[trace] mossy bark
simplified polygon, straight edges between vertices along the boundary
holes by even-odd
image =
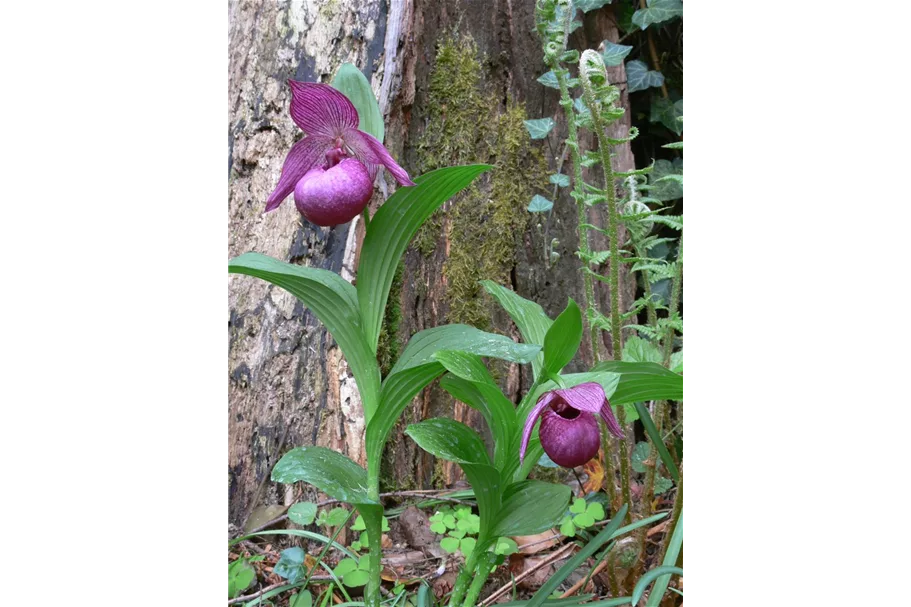
[[[545,71],[538,38],[533,32],[533,2],[493,0],[482,10],[463,0],[338,0],[324,4],[242,1],[229,3],[229,257],[252,249],[289,262],[335,270],[352,281],[363,230],[362,221],[325,230],[303,221],[289,201],[273,214],[261,215],[267,197],[276,182],[287,150],[302,135],[289,117],[287,79],[328,82],[340,63],[350,61],[369,74],[386,120],[386,145],[413,177],[440,165],[489,162],[497,167],[464,194],[452,201],[407,252],[386,315],[394,328],[384,334],[381,360],[389,367],[408,338],[417,331],[449,322],[463,322],[519,338],[507,316],[478,288],[477,281],[489,277],[540,303],[551,316],[560,313],[569,297],[582,301],[582,282],[575,250],[576,212],[572,199],[561,191],[549,218],[524,211],[534,193],[550,196],[546,180],[557,164],[557,145],[566,129],[560,122],[546,141],[529,141],[521,120],[557,115],[558,94],[534,81]],[[337,346],[318,321],[289,294],[250,277],[231,276],[229,290],[229,465],[231,522],[240,525],[255,503],[289,503],[297,496],[291,488],[265,481],[278,457],[292,447],[320,443],[363,463],[363,416],[356,386]],[[435,384],[416,397],[392,435],[384,459],[384,484],[389,490],[451,484],[461,476],[456,466],[436,462],[402,434],[405,424],[429,417],[450,416],[482,429],[483,423],[476,413],[456,403]],[[570,38],[573,48],[594,48],[604,39],[618,40],[609,7],[586,14],[585,25]],[[493,369],[507,394],[516,399],[531,382],[527,370],[504,364]],[[615,159],[616,170],[632,169],[632,155],[624,147]],[[559,260],[549,263],[544,244],[557,237]],[[589,352],[574,364],[577,371],[591,362]],[[620,301],[633,301],[628,279]],[[589,219],[598,226],[605,222],[596,208]],[[379,192],[371,203],[373,212],[383,201]],[[595,296],[607,304],[605,284]],[[622,66],[611,76],[625,82]]]

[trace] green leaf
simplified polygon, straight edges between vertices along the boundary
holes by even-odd
[[[623,61],[633,48],[633,46],[629,46],[612,43],[608,40],[603,41],[604,50],[602,53],[602,57],[606,66],[617,66],[623,63]]]
[[[346,574],[342,580],[346,587],[358,587],[366,585],[369,579],[369,572],[361,569],[357,569]]]
[[[525,126],[529,133],[531,139],[536,140],[545,138],[554,127],[556,122],[551,118],[540,118],[542,119],[527,120],[523,121]]]
[[[648,459],[650,451],[649,443],[645,441],[640,441],[635,446],[631,455],[631,465],[634,471],[640,473],[645,473],[647,469],[643,462]]]
[[[490,165],[479,164],[473,165],[441,168],[413,179],[418,184],[413,187],[401,187],[384,203],[371,220],[363,244],[357,278],[357,300],[363,325],[363,332],[371,352],[375,354],[386,305],[393,278],[401,257],[416,232],[437,208],[471,183],[479,174],[490,169]],[[363,389],[358,378],[358,387]],[[374,355],[373,362],[375,368],[376,364]]]
[[[336,576],[343,578],[347,574],[358,569],[358,561],[352,558],[346,558],[341,560],[333,570]]]
[[[660,123],[676,134],[681,135],[683,131],[682,123],[677,119],[683,115],[683,99],[673,102],[665,97],[655,96],[652,101],[650,121]]]
[[[365,470],[345,456],[324,447],[297,447],[284,455],[274,467],[271,477],[273,481],[288,484],[303,481],[315,486],[324,493],[335,499],[352,504],[369,504],[378,505],[377,501],[370,498],[367,493],[367,475]]]
[[[359,118],[359,130],[369,133],[382,143],[384,138],[384,125],[382,115],[376,98],[367,79],[362,72],[350,63],[345,63],[340,66],[330,85],[344,94],[356,108]]]
[[[536,80],[538,82],[547,88],[560,89],[559,84],[556,76],[553,71],[548,71]]]
[[[554,322],[544,337],[544,368],[547,373],[557,374],[570,362],[575,355],[581,343],[582,335],[582,319],[580,309],[573,300],[569,299],[567,306]]]
[[[663,566],[672,566],[677,562],[683,541],[683,515],[682,510],[679,517],[667,546],[665,557],[662,563]],[[670,578],[670,574],[664,574],[659,577],[655,584],[646,604],[646,607],[657,607],[665,593]]]
[[[560,533],[568,537],[575,537],[575,526],[573,523],[572,516],[566,515],[563,520],[560,527]]]
[[[325,326],[338,344],[351,368],[361,395],[366,417],[369,422],[379,399],[380,376],[375,354],[375,340],[372,348],[361,329],[362,321],[358,308],[355,288],[337,274],[326,270],[289,264],[258,253],[246,253],[229,261],[229,272],[254,276],[283,288],[307,305]]]
[[[502,537],[497,540],[494,550],[495,554],[507,556],[508,555],[516,553],[518,550],[518,545],[514,540],[508,537]]]
[[[440,534],[446,533],[447,529],[445,525],[442,521],[435,521],[430,525],[430,529],[435,533]]]
[[[598,502],[593,502],[588,505],[586,511],[587,514],[597,521],[605,519],[605,512],[602,504]]]
[[[310,502],[300,502],[292,505],[288,512],[288,517],[293,523],[304,526],[312,524],[316,515],[317,505]]]
[[[543,345],[546,334],[553,322],[546,314],[540,305],[520,296],[513,291],[488,280],[484,280],[480,283],[490,295],[494,297],[515,323],[525,343]],[[539,354],[533,359],[532,364],[534,376],[538,376],[543,365],[543,354]]]
[[[456,350],[440,350],[433,355],[433,358],[442,365],[448,372],[457,377],[472,382],[487,384],[497,386],[483,362],[482,358],[478,355]]]
[[[351,527],[352,531],[366,531],[366,525],[362,515],[358,515],[355,520]]]
[[[336,527],[342,524],[348,519],[349,511],[344,508],[336,507],[327,512],[323,511],[318,522],[321,526],[332,527]]]
[[[574,514],[580,514],[586,512],[586,501],[582,498],[576,498],[573,502],[569,509],[570,512]]]
[[[456,552],[459,548],[460,542],[459,538],[447,537],[440,540],[440,545],[442,549],[451,554]]]
[[[550,183],[557,185],[561,187],[568,187],[570,184],[570,179],[568,175],[560,173],[550,175],[549,179]]]
[[[517,343],[505,336],[486,332],[467,325],[459,324],[450,324],[421,331],[413,336],[390,373],[390,377],[398,372],[422,365],[436,362],[434,356],[437,352],[447,350],[456,350],[461,352],[480,356],[497,358],[511,362],[528,363],[541,351],[541,345]]]
[[[250,559],[240,558],[229,565],[229,600],[238,596],[252,584],[256,576],[255,570],[250,564]]]
[[[568,576],[582,565],[586,560],[611,539],[614,532],[618,530],[628,509],[628,505],[623,505],[606,527],[571,558],[553,575],[540,587],[531,600],[527,602],[527,607],[539,607],[545,603],[549,596]]]
[[[637,10],[632,17],[632,23],[645,30],[649,25],[664,22],[683,15],[683,3],[679,0],[648,0],[647,8]]]
[[[648,586],[656,578],[666,574],[674,574],[683,575],[683,569],[678,567],[662,565],[647,572],[640,578],[636,585],[632,594],[632,604],[634,605],[638,603]]]
[[[680,478],[679,471],[652,419],[647,409],[643,403],[637,402],[635,405],[646,433],[656,448],[662,460],[671,476],[675,481],[679,482]]]
[[[648,70],[647,64],[639,60],[633,60],[626,63],[626,67],[628,87],[628,92],[634,92],[647,89],[651,87],[660,87],[664,82],[664,77],[660,72]]]
[[[582,528],[586,528],[592,526],[596,520],[592,516],[584,512],[573,517],[573,522],[577,527]]]
[[[594,366],[593,371],[600,372],[608,372],[618,374],[619,381],[614,392],[609,398],[612,404],[630,403],[654,400],[681,400],[683,396],[683,377],[655,363],[639,363],[615,361],[604,361]]]
[[[503,504],[497,521],[493,526],[492,535],[499,536],[530,535],[541,532],[556,525],[564,515],[571,492],[569,487],[540,481],[528,480],[511,485],[504,494]]]
[[[650,194],[660,201],[665,202],[677,199],[683,197],[683,190],[682,185],[673,181],[661,181],[666,175],[682,174],[682,160],[678,159],[673,163],[665,159],[655,161],[652,171],[649,176]]]
[[[406,432],[421,448],[437,457],[462,464],[491,464],[483,441],[474,430],[459,422],[446,418],[435,418],[407,426]]]
[[[681,141],[677,141],[679,142],[674,142],[666,144],[661,146],[663,148],[681,150],[683,149],[683,142]]]
[[[527,208],[528,211],[535,213],[547,212],[551,210],[553,206],[553,202],[546,198],[540,195],[535,195],[532,199]]]
[[[670,360],[670,370],[676,373],[683,373],[683,350],[681,350],[676,352],[672,353]]]
[[[289,601],[289,607],[312,607],[312,596],[309,590],[302,589],[295,595],[293,595]]]
[[[508,449],[517,423],[515,408],[512,402],[503,395],[488,374],[486,380],[474,382],[450,373],[441,380],[440,386],[455,398],[481,412],[494,438],[495,455],[494,460],[496,467],[501,470],[509,457]]]
[[[476,543],[476,538],[466,537],[461,540],[459,545],[459,549],[464,555],[468,555],[474,550]]]
[[[673,486],[673,482],[669,479],[658,474],[655,479],[654,490],[655,495],[659,495],[665,493],[670,490]]]
[[[617,5],[616,9],[616,17],[618,26],[624,34],[630,33],[636,26],[632,22],[632,18],[638,5],[638,2],[634,2],[622,2]]]
[[[273,572],[277,575],[287,580],[291,583],[296,582],[304,577],[305,573],[303,566],[305,557],[303,549],[299,547],[292,547],[282,551],[280,558],[274,567]]]
[[[624,345],[622,353],[622,360],[628,362],[651,362],[660,364],[663,359],[663,355],[655,344],[640,337],[636,336],[629,337]]]
[[[592,10],[598,9],[606,5],[611,3],[611,0],[573,0],[573,7],[587,13]]]

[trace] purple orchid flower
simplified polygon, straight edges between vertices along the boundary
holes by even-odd
[[[286,157],[278,184],[268,199],[265,213],[277,209],[288,195],[293,192],[297,209],[306,219],[320,226],[331,226],[346,223],[363,211],[372,196],[374,179],[380,165],[385,166],[400,184],[406,186],[415,186],[406,171],[398,165],[380,141],[369,134],[358,130],[359,118],[356,108],[345,95],[328,85],[317,83],[305,83],[289,80],[292,91],[290,113],[293,121],[308,135],[293,146]]]
[[[552,461],[563,467],[571,468],[584,464],[597,454],[600,446],[600,430],[594,414],[598,413],[606,423],[610,433],[619,438],[623,438],[623,433],[615,417],[601,385],[590,381],[571,388],[552,390],[541,396],[526,420],[520,448],[520,461],[524,461],[525,452],[534,427],[540,416],[541,420],[539,435],[543,449]]]

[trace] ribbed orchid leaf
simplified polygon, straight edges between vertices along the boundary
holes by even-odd
[[[615,392],[609,397],[612,405],[654,400],[679,400],[683,398],[683,376],[655,363],[644,363],[620,361],[604,361],[594,366],[593,371],[600,371],[616,373],[620,376]]]
[[[359,118],[359,130],[367,132],[382,143],[384,136],[384,124],[378,103],[368,80],[360,70],[350,63],[345,63],[340,66],[331,82],[331,86],[344,94],[356,108]]]
[[[545,336],[553,322],[546,314],[540,305],[522,297],[512,291],[489,280],[485,280],[480,283],[490,295],[494,297],[512,319],[516,325],[525,343],[543,345]],[[543,353],[533,359],[532,364],[534,376],[538,376],[543,365]]]
[[[292,449],[282,457],[273,469],[271,477],[273,481],[288,484],[305,481],[335,499],[357,505],[365,504],[378,505],[378,501],[370,499],[368,495],[367,473],[364,469],[348,458],[328,448],[313,446]]]
[[[565,513],[572,492],[568,486],[532,480],[512,484],[505,492],[499,518],[493,526],[492,534],[501,537],[505,536],[530,535],[544,531],[557,525]]]
[[[581,343],[582,335],[582,318],[580,308],[571,298],[567,306],[554,322],[547,332],[544,339],[544,369],[546,373],[555,374],[559,373],[565,365],[569,363],[575,355]]]

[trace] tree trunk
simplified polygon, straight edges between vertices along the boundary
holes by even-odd
[[[550,216],[529,214],[525,209],[533,194],[552,195],[546,176],[555,170],[566,123],[559,117],[558,92],[535,82],[544,69],[540,42],[534,32],[534,2],[527,0],[456,1],[452,0],[355,0],[268,2],[239,0],[229,4],[229,257],[253,250],[290,262],[335,271],[352,281],[363,233],[362,221],[322,229],[302,219],[289,199],[275,212],[263,215],[265,200],[276,184],[286,153],[301,134],[289,115],[288,79],[328,82],[341,62],[353,63],[368,75],[386,120],[386,146],[413,177],[440,166],[486,161],[496,167],[429,221],[406,254],[387,307],[387,319],[394,328],[382,336],[379,357],[387,371],[407,339],[417,331],[449,322],[462,322],[518,338],[516,328],[476,282],[489,277],[540,303],[552,317],[561,312],[569,296],[581,303],[583,292],[577,249],[575,204],[563,189]],[[364,465],[364,419],[356,386],[339,348],[314,316],[289,293],[249,276],[229,278],[229,521],[240,526],[258,504],[290,504],[299,497],[288,487],[268,481],[272,466],[290,447],[316,444],[333,448]],[[433,384],[406,411],[386,448],[384,475],[390,489],[450,484],[459,478],[458,467],[434,460],[401,434],[405,424],[428,417],[452,416],[481,429],[480,419]],[[587,14],[584,25],[570,38],[573,48],[595,48],[603,39],[618,40],[610,6]],[[526,368],[493,364],[493,371],[514,400],[530,384]],[[556,116],[559,123],[545,142],[528,140],[522,119]],[[618,150],[614,168],[626,171],[634,166],[628,147]],[[612,82],[621,82],[626,105],[625,74],[622,67],[609,69]],[[621,299],[626,305],[634,299],[634,285],[625,277]],[[609,311],[606,284],[598,283],[602,312]],[[591,351],[584,352],[574,364],[581,370],[592,362]],[[590,222],[604,225],[602,209],[591,210]],[[551,262],[548,246],[556,237],[558,258]],[[370,203],[373,212],[383,203],[379,192]],[[600,347],[605,354],[610,342],[607,333]],[[606,249],[606,242],[595,240],[594,249]]]

